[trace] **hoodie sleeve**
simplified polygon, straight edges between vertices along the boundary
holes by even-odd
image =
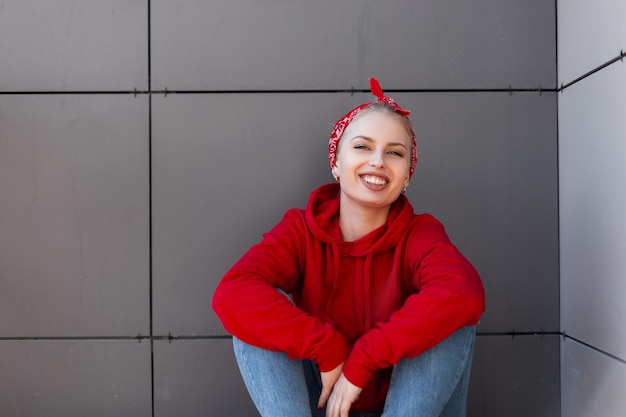
[[[277,288],[290,294],[298,284],[298,271],[303,259],[306,248],[304,234],[306,230],[304,214],[294,209],[287,212],[281,222],[265,235],[262,241],[250,248],[236,264],[227,272],[218,285],[213,296],[212,304],[213,308],[226,330],[246,343],[269,350],[285,352],[291,359],[310,359],[315,361],[322,371],[332,370],[344,361],[348,354],[349,348],[343,336],[330,325],[298,308],[283,294],[279,292]]]
[[[403,358],[416,356],[433,347],[462,327],[477,324],[485,308],[485,297],[483,285],[477,271],[461,253],[453,246],[440,222],[430,215],[422,215],[417,217],[408,239],[403,249],[412,275],[412,285],[415,293],[409,296],[399,310],[392,314],[387,322],[379,323],[357,341],[343,369],[346,378],[356,385],[363,387],[375,371],[396,364]]]

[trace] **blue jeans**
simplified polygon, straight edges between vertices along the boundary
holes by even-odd
[[[466,415],[466,405],[475,335],[475,326],[462,328],[431,349],[416,357],[403,359],[393,367],[391,380],[383,411],[372,413],[351,413],[350,417],[462,417]],[[312,361],[291,360],[285,353],[266,350],[249,345],[233,337],[235,355],[245,384],[251,397],[262,417],[324,417],[325,411],[317,411],[317,402],[322,389],[318,370]]]

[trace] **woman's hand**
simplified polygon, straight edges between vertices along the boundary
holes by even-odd
[[[339,378],[335,383],[327,405],[326,417],[348,417],[350,409],[353,403],[358,400],[360,394],[362,389],[348,381],[346,377],[342,373]]]
[[[328,400],[335,384],[341,375],[344,363],[343,362],[333,370],[326,372],[320,372],[321,379],[322,385],[322,389],[320,397],[318,403],[318,409],[322,409]]]

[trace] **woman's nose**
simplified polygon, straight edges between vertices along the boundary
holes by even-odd
[[[384,164],[384,159],[383,155],[379,152],[372,152],[369,162],[371,166],[376,167],[382,167]]]

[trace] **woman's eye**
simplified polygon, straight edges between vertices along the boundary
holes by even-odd
[[[389,153],[395,156],[404,157],[404,154],[402,152],[396,151],[390,151]]]
[[[358,149],[367,149],[369,148],[365,145],[355,145],[355,147],[353,148]]]

